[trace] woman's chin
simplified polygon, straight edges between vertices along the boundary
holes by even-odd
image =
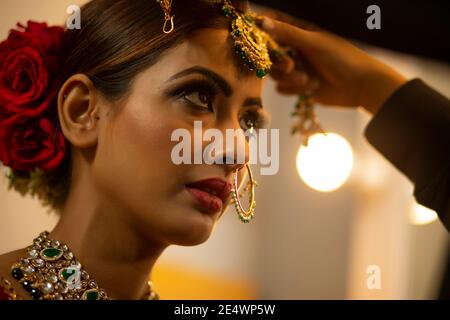
[[[176,226],[175,236],[175,240],[173,244],[177,245],[186,246],[193,246],[201,244],[207,241],[210,237],[215,226],[217,219],[220,214],[220,211],[216,214],[206,214],[194,208],[188,210],[184,210],[184,217],[179,220],[179,224]]]
[[[173,244],[175,245],[184,246],[196,246],[205,243],[210,237],[212,233],[211,231],[209,232],[194,232],[190,231],[190,232],[185,233],[178,236],[175,240]]]

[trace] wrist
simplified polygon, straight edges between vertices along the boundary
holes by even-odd
[[[376,113],[392,94],[408,81],[407,79],[395,70],[383,64],[381,66],[377,66],[374,72],[371,72],[366,81],[363,83],[361,91],[361,99],[360,104],[365,109],[372,114]]]

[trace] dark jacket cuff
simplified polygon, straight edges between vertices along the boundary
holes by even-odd
[[[414,195],[419,203],[436,211],[449,231],[450,228],[450,101],[436,91],[429,87],[421,79],[415,79],[406,83],[390,96],[369,123],[365,130],[364,134],[368,141],[396,167],[415,184]]]

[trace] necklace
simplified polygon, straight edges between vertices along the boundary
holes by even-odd
[[[99,287],[96,281],[89,274],[75,257],[66,244],[61,243],[48,237],[49,231],[44,231],[38,237],[34,239],[33,244],[27,248],[27,257],[23,258],[12,266],[11,271],[12,277],[19,282],[22,286],[31,296],[34,300],[109,300],[108,296],[105,290]],[[148,280],[148,290],[142,298],[144,300],[159,300],[159,295],[152,290],[152,282]]]

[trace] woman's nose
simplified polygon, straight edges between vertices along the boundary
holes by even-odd
[[[245,166],[250,160],[250,148],[248,140],[245,135],[241,127],[234,129],[229,128],[221,130],[223,139],[222,144],[222,148],[213,154],[214,163],[218,164],[222,164],[227,167],[229,171],[235,171]]]

